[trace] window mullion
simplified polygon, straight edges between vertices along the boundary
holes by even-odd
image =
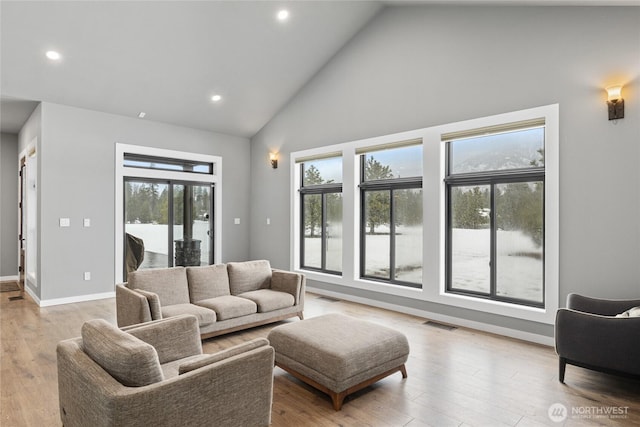
[[[390,259],[390,280],[393,281],[396,279],[396,232],[395,209],[394,190],[390,188],[389,193],[390,202],[389,204],[390,210],[389,214],[390,222],[390,255],[389,253]]]
[[[326,198],[327,194],[323,193],[321,196],[321,269],[326,271],[326,261],[327,235],[327,231],[326,227],[327,225],[326,221],[327,217],[327,213]]]
[[[491,298],[496,298],[497,292],[497,287],[496,283],[497,279],[497,229],[496,225],[497,223],[496,196],[495,198],[496,184],[494,183],[490,185],[490,208],[491,206],[490,215],[490,294]]]

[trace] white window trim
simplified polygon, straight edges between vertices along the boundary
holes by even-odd
[[[117,284],[123,281],[123,257],[124,237],[122,232],[123,228],[123,213],[124,209],[123,192],[123,183],[124,177],[133,177],[210,183],[215,185],[214,198],[214,240],[213,244],[214,256],[214,263],[221,263],[221,256],[222,240],[221,236],[222,192],[222,157],[203,154],[156,148],[144,146],[116,143],[115,148],[115,269],[115,280]],[[208,174],[124,167],[124,153],[130,153],[151,156],[204,162],[213,164],[213,174]]]
[[[291,251],[290,268],[295,271],[303,272],[308,279],[348,287],[448,305],[488,313],[553,325],[559,304],[559,105],[554,104],[519,111],[339,144],[295,152],[291,153],[291,234]],[[535,118],[544,118],[545,122],[545,308],[539,308],[454,294],[446,292],[445,245],[446,232],[445,227],[445,163],[446,143],[441,140],[441,134],[528,120]],[[358,188],[359,180],[359,163],[355,152],[360,148],[390,143],[420,137],[423,141],[423,285],[421,289],[361,279],[359,275],[360,233],[359,221],[360,213]],[[299,193],[300,173],[296,159],[331,153],[342,153],[343,163],[343,272],[341,276],[300,269],[300,235],[298,228],[300,221],[300,197]]]

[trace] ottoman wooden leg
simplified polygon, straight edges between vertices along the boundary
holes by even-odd
[[[331,392],[329,393],[332,399],[333,407],[335,411],[340,411],[344,400],[347,395],[347,391],[344,391],[340,393]]]

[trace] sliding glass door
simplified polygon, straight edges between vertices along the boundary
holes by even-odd
[[[124,271],[125,281],[128,272],[140,269],[159,268],[177,266],[195,266],[212,264],[214,259],[213,246],[213,198],[214,186],[209,183],[182,182],[136,178],[124,178]]]

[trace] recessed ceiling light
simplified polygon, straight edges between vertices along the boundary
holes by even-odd
[[[46,53],[46,57],[51,60],[57,60],[61,59],[61,54],[55,51],[47,51]]]
[[[219,102],[222,98],[222,96],[217,94],[211,97],[211,100],[214,102]]]
[[[141,112],[138,114],[138,118],[142,118],[141,119],[145,117],[146,115],[146,113],[145,112]]]
[[[282,22],[287,21],[290,15],[289,11],[285,9],[281,9],[277,14],[277,19]]]

